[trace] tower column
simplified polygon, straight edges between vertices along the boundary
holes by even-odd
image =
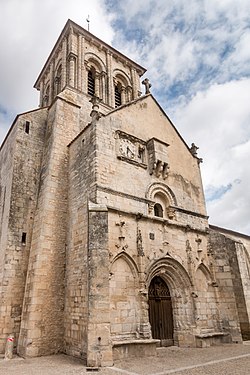
[[[69,84],[71,87],[75,87],[75,64],[76,58],[75,60],[75,55],[71,53],[69,56]]]
[[[111,52],[107,51],[107,65],[108,83],[108,88],[107,92],[108,98],[108,104],[112,107],[114,107],[115,106],[114,91],[113,77],[112,60],[112,56]]]
[[[88,300],[88,305],[87,356],[87,365],[91,367],[108,366],[113,366],[113,358],[110,331],[110,309],[109,286],[109,253],[108,230],[108,212],[107,207],[94,204],[89,202],[88,236],[89,240],[88,255],[88,267],[89,271],[88,280],[89,293]]]
[[[50,105],[52,103],[53,95],[54,78],[54,60],[50,65],[50,85],[49,96],[49,100],[48,105]]]
[[[100,97],[100,74],[96,72],[95,75],[95,95],[98,97]]]
[[[82,45],[84,41],[81,35],[79,35],[78,38],[78,57],[77,64],[78,78],[77,87],[81,92],[82,90],[82,54]]]
[[[101,74],[101,92],[100,96],[102,100],[103,98],[103,102],[107,103],[106,87],[105,79],[106,75],[107,74],[103,71]]]
[[[125,88],[126,87],[122,86],[121,91],[121,104],[125,104],[126,102]]]
[[[66,69],[67,65],[67,42],[66,38],[64,38],[62,44],[62,87],[63,89],[66,85],[67,81],[67,73]]]
[[[43,105],[44,90],[44,82],[42,79],[40,86],[40,99],[39,104],[40,102],[39,106],[42,107]]]
[[[131,68],[132,87],[132,91],[133,99],[134,99],[138,98],[141,94],[140,87],[140,83],[139,76],[137,74],[136,70],[133,68]]]

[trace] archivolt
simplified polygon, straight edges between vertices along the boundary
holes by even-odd
[[[106,68],[104,63],[100,57],[99,58],[96,54],[89,52],[85,54],[85,61],[89,63],[89,64],[94,66],[98,72],[106,71]]]
[[[150,185],[149,186],[147,189],[146,194],[146,198],[150,200],[154,200],[154,196],[158,193],[160,193],[167,196],[168,199],[171,206],[172,205],[177,206],[177,200],[174,193],[173,192],[166,184],[157,182]]]
[[[129,84],[131,87],[131,81],[128,75],[123,71],[119,69],[115,69],[113,72],[113,77],[118,81],[120,81],[126,88]]]
[[[147,272],[147,278],[146,282],[148,287],[151,281],[155,276],[159,276],[163,278],[167,283],[172,293],[181,292],[190,288],[191,286],[191,281],[189,276],[187,272],[184,268],[179,262],[172,258],[168,257],[165,257],[158,260],[151,265],[150,266]]]

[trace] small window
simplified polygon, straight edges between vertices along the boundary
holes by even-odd
[[[94,72],[95,71],[91,70],[89,71],[88,72],[88,94],[92,96],[96,95],[95,94],[95,83]]]
[[[24,129],[27,134],[29,134],[30,130],[30,122],[28,121],[26,121]]]
[[[21,239],[22,245],[25,245],[26,243],[26,232],[23,232],[22,234],[22,238]]]
[[[159,217],[163,217],[163,210],[162,206],[158,203],[157,202],[154,206],[154,216]]]
[[[117,107],[121,106],[122,102],[121,93],[121,84],[120,86],[119,84],[115,86],[115,107]]]

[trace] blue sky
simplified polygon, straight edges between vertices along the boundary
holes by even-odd
[[[201,167],[210,223],[250,234],[250,170],[249,165],[250,151],[250,19],[249,0],[135,0],[94,0],[90,1],[76,0],[44,0],[40,3],[36,0],[0,0],[0,45],[3,52],[0,56],[0,143],[16,114],[37,107],[38,95],[32,87],[55,42],[68,18],[87,28],[86,18],[90,14],[90,31],[148,69],[146,76],[150,79],[152,86],[151,91],[174,123],[188,144],[193,142],[199,146],[199,155],[204,161]]]

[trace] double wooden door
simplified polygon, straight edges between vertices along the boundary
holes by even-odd
[[[173,345],[173,316],[171,298],[169,290],[164,280],[157,276],[151,282],[149,289],[149,318],[151,326],[152,333],[153,339],[160,339],[161,346],[169,346]]]

